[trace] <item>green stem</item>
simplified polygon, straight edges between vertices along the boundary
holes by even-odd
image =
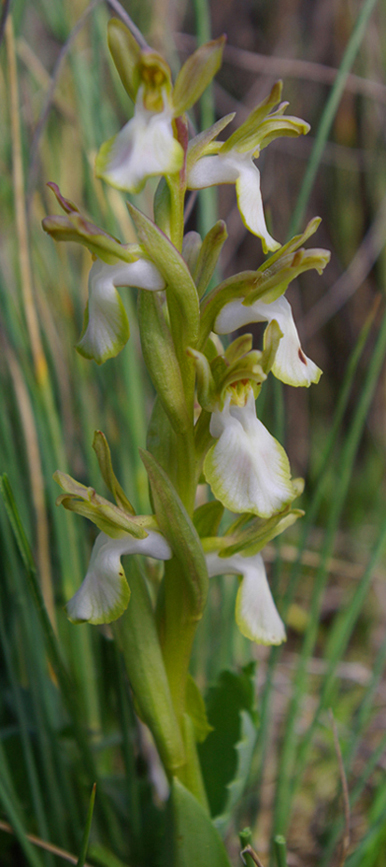
[[[161,636],[165,666],[167,673],[174,707],[177,718],[181,724],[185,710],[187,681],[191,652],[198,621],[190,615],[187,594],[186,580],[181,572],[181,567],[177,560],[174,558],[165,564],[164,588]]]
[[[154,616],[148,591],[144,579],[133,557],[130,566],[130,583],[132,594],[127,611],[113,626],[113,631],[123,654],[126,668],[134,694],[139,715],[151,730],[166,771],[169,776],[178,775],[185,762],[185,752],[180,728],[174,711],[171,694],[165,669]]]

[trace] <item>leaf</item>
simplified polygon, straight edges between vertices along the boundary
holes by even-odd
[[[200,619],[205,605],[209,582],[204,554],[198,534],[182,502],[165,471],[150,453],[140,449],[140,456],[146,468],[151,486],[155,510],[160,529],[165,536],[182,568],[190,598],[191,615]]]
[[[193,723],[196,741],[202,743],[213,729],[213,726],[210,725],[207,718],[205,703],[202,695],[196,683],[191,675],[188,675],[186,694],[186,710]]]
[[[181,69],[177,77],[173,91],[173,103],[176,116],[180,115],[196,103],[217,72],[221,65],[224,46],[226,39],[225,34],[217,39],[210,41],[196,50],[187,60]]]
[[[115,475],[112,465],[110,449],[106,437],[102,431],[95,431],[92,447],[96,453],[101,473],[107,487],[113,495],[118,507],[134,515],[135,511],[125,494]]]
[[[196,799],[183,785],[178,779],[174,779],[172,783],[170,805],[172,830],[171,843],[172,851],[166,861],[173,867],[189,867],[193,864],[202,867],[231,867],[223,844],[218,833],[205,810]]]
[[[250,758],[256,736],[256,715],[253,677],[255,666],[252,662],[238,674],[228,671],[220,673],[217,684],[209,690],[206,703],[208,720],[214,729],[198,748],[205,783],[212,816],[219,816],[223,826],[230,803],[234,804],[242,792],[248,775]]]
[[[85,862],[88,849],[88,845],[91,828],[94,807],[96,790],[96,783],[94,783],[91,794],[90,799],[86,822],[81,846],[81,850],[79,856],[76,867],[84,867]]]
[[[225,805],[222,814],[215,819],[215,825],[221,834],[226,828],[231,818],[234,807],[240,799],[242,795],[249,776],[254,749],[257,735],[256,726],[250,714],[244,710],[240,710],[240,736],[238,741],[235,745],[235,749],[237,756],[237,762],[235,774],[231,782],[227,784],[226,788],[228,793]]]

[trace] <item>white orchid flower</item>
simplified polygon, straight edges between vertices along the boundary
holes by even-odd
[[[210,434],[218,440],[211,446],[204,462],[204,473],[217,499],[233,512],[249,512],[265,518],[269,517],[293,500],[296,495],[291,480],[289,461],[283,448],[256,417],[255,401],[252,386],[248,383],[245,388],[245,405],[232,403],[232,388],[228,389],[223,409],[218,408],[212,414],[210,424]]]
[[[93,548],[87,573],[80,588],[66,605],[66,611],[70,620],[75,623],[88,622],[94,624],[109,623],[121,616],[127,607],[130,596],[130,591],[120,559],[122,555],[133,554],[140,554],[162,560],[169,560],[172,555],[170,547],[161,533],[149,529],[146,539],[138,539],[127,534],[121,538],[114,539],[102,532],[98,535]]]
[[[283,334],[278,347],[272,369],[273,374],[284,383],[294,386],[308,386],[319,381],[322,372],[313,361],[306,356],[302,349],[293,317],[291,306],[283,295],[271,303],[265,303],[261,300],[256,301],[248,307],[242,303],[242,299],[232,301],[225,305],[215,321],[214,329],[217,334],[228,334],[249,323],[276,320]]]
[[[165,89],[163,93],[163,110],[156,111],[146,108],[144,101],[144,88],[142,85],[137,92],[134,116],[115,137],[106,142],[102,147],[97,157],[96,170],[97,175],[116,188],[138,194],[148,177],[175,173],[181,169],[184,156],[182,146],[174,137],[172,124],[173,109],[168,100]]]
[[[89,296],[86,311],[83,332],[77,347],[78,351],[87,358],[92,358],[99,364],[117,355],[126,343],[129,336],[129,325],[126,312],[120,297],[116,290],[116,286],[129,286],[151,291],[158,291],[165,288],[165,281],[154,264],[148,260],[140,258],[133,262],[127,262],[121,261],[114,265],[110,265],[98,259],[92,265],[89,276]]]
[[[187,184],[189,189],[200,189],[219,184],[235,184],[239,211],[245,226],[254,234],[261,238],[264,252],[273,251],[279,248],[280,244],[270,235],[266,226],[260,184],[260,173],[253,161],[253,157],[256,146],[246,153],[240,152],[235,148],[228,152],[203,156],[191,167],[187,177]]]
[[[264,563],[260,553],[249,557],[238,554],[225,558],[220,558],[217,553],[212,552],[206,555],[206,560],[209,576],[234,574],[243,576],[242,577],[236,600],[236,621],[241,633],[249,639],[257,643],[267,645],[280,645],[286,638],[285,628],[274,603],[268,583]]]

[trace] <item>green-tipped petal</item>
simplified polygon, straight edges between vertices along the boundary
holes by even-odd
[[[308,386],[319,381],[322,372],[313,361],[306,356],[302,349],[289,302],[283,296],[268,304],[260,300],[256,301],[249,306],[245,306],[240,299],[232,301],[225,306],[217,318],[215,324],[215,330],[220,334],[226,334],[253,322],[265,321],[269,322],[276,321],[283,335],[279,342],[272,368],[273,374],[284,383],[294,386]]]
[[[113,539],[101,532],[94,543],[88,570],[82,585],[66,606],[66,612],[70,620],[75,623],[88,622],[95,625],[105,623],[109,623],[119,618],[126,609],[130,598],[130,591],[120,559],[122,555],[138,553],[158,559],[165,560],[171,558],[171,552],[168,544],[161,534],[150,530],[148,536],[144,539],[139,540],[129,536],[118,539]]]
[[[116,188],[135,193],[140,191],[148,177],[176,173],[181,169],[183,162],[183,149],[173,135],[172,120],[172,110],[167,104],[161,112],[147,110],[142,103],[142,88],[140,88],[136,105],[135,115],[114,138],[102,145],[96,161],[96,174]]]
[[[269,517],[294,499],[294,492],[291,481],[289,461],[284,450],[256,417],[254,397],[251,388],[245,407],[230,405],[230,394],[227,398],[223,410],[217,410],[211,416],[210,433],[219,440],[208,451],[204,464],[204,472],[216,498],[233,512],[248,512],[264,517]]]
[[[240,154],[233,149],[230,153],[204,156],[195,163],[188,173],[187,183],[190,189],[199,189],[226,183],[235,183],[239,211],[245,226],[254,234],[261,238],[264,252],[277,250],[281,245],[271,237],[266,227],[260,186],[260,172],[254,164],[252,154]]]
[[[100,261],[96,261],[91,268],[89,276],[89,298],[86,310],[83,331],[77,347],[78,352],[86,358],[93,359],[99,364],[117,355],[125,345],[129,337],[129,324],[123,304],[115,286],[131,286],[157,292],[165,287],[165,282],[154,265],[146,259],[139,259],[135,262],[110,265]]]
[[[210,577],[221,574],[232,574],[241,575],[242,577],[236,600],[236,622],[242,634],[251,640],[259,644],[270,645],[280,645],[286,638],[284,625],[276,609],[267,580],[264,564],[260,554],[248,557],[237,554],[223,560],[214,552],[206,555],[208,573]]]

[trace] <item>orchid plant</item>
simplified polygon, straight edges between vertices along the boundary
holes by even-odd
[[[230,114],[189,140],[188,112],[220,68],[224,37],[207,43],[187,59],[173,86],[170,67],[156,51],[140,46],[126,25],[112,18],[108,28],[109,46],[122,83],[134,103],[134,115],[117,135],[102,146],[96,160],[96,174],[108,184],[130,193],[139,193],[149,177],[159,176],[152,218],[127,203],[139,242],[130,245],[119,241],[94,224],[51,183],[51,187],[64,214],[45,217],[42,227],[57,241],[74,241],[86,246],[91,254],[88,302],[77,352],[100,365],[119,354],[129,337],[129,325],[118,287],[138,288],[138,320],[143,356],[156,392],[146,449],[141,454],[149,479],[153,514],[137,515],[115,475],[106,436],[97,430],[93,443],[102,476],[114,503],[60,471],[54,475],[63,492],[57,502],[92,521],[99,530],[83,584],[67,603],[66,612],[73,624],[109,624],[124,658],[138,714],[151,731],[170,785],[171,835],[169,864],[226,866],[229,862],[211,813],[198,748],[211,731],[200,690],[189,673],[192,644],[210,592],[210,579],[216,575],[233,575],[239,580],[235,617],[241,633],[253,642],[275,646],[285,641],[285,629],[269,587],[262,554],[264,546],[304,514],[292,504],[302,491],[302,480],[293,479],[286,451],[256,416],[256,400],[269,373],[295,387],[317,383],[322,372],[303,352],[285,290],[293,279],[310,268],[322,272],[330,257],[327,251],[303,246],[319,225],[318,217],[310,222],[303,233],[282,246],[267,230],[256,161],[262,149],[279,136],[296,136],[308,133],[308,123],[287,114],[280,81],[225,142],[221,135],[235,117]],[[260,239],[264,253],[272,253],[257,270],[241,272],[213,287],[213,276],[227,233],[225,222],[219,220],[203,239],[195,232],[184,233],[185,192],[223,183],[235,184],[240,215],[247,229]],[[139,570],[131,558],[123,570],[122,556],[154,558],[165,563],[155,605],[146,578],[146,559]],[[252,335],[244,333],[223,345],[221,337],[253,322],[267,322],[262,349],[253,348]],[[207,502],[196,507],[197,485],[207,482]]]

